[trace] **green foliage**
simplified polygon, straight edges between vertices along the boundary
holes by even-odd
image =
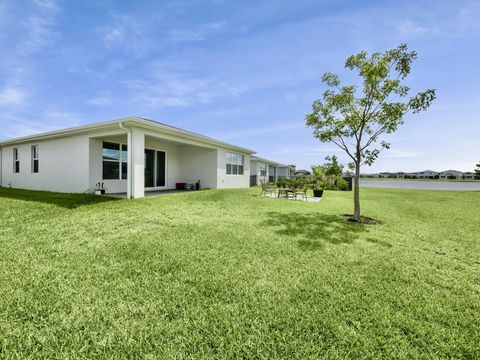
[[[435,98],[435,90],[429,89],[405,100],[403,100],[409,93],[410,88],[402,83],[410,72],[411,63],[417,56],[416,52],[409,52],[406,45],[402,44],[398,48],[386,51],[382,53],[377,52],[368,57],[365,51],[346,59],[345,67],[358,73],[362,80],[361,91],[358,85],[342,86],[338,75],[328,72],[323,75],[322,80],[331,89],[324,91],[323,100],[316,100],[313,104],[311,113],[306,116],[306,124],[313,128],[314,136],[323,142],[332,142],[336,144],[346,152],[354,162],[359,160],[364,164],[372,164],[378,156],[381,149],[390,147],[388,143],[382,142],[379,148],[369,149],[370,145],[374,144],[382,134],[395,132],[398,126],[403,123],[403,117],[407,112],[417,113],[427,109]],[[354,144],[353,148],[348,144]]]
[[[324,159],[328,161],[322,165],[313,166],[311,167],[312,173],[310,177],[310,187],[313,189],[336,190],[348,190],[348,183],[344,180],[342,176],[343,170],[343,165],[338,162],[338,158],[334,155],[332,156],[328,156]]]
[[[477,177],[480,177],[480,161],[477,165],[476,163],[476,167],[475,172]]]
[[[299,177],[291,179],[283,178],[279,179],[278,178],[276,183],[277,187],[286,188],[301,189],[307,187],[309,187],[310,181],[309,177],[303,176],[304,177]]]
[[[396,48],[383,52],[375,52],[369,56],[365,51],[348,57],[345,63],[345,67],[356,72],[361,80],[361,84],[342,86],[338,75],[328,72],[323,75],[322,80],[329,88],[323,94],[322,99],[314,101],[311,113],[306,115],[306,124],[313,129],[314,136],[323,142],[332,142],[345,151],[355,164],[356,179],[358,179],[361,165],[371,165],[377,158],[381,150],[389,148],[390,144],[384,141],[380,141],[379,145],[375,146],[383,135],[394,133],[399,125],[403,123],[404,115],[410,112],[414,114],[426,110],[436,97],[434,89],[429,89],[409,97],[410,88],[402,82],[410,72],[412,62],[417,58],[417,53],[408,51],[407,45],[402,44]],[[355,217],[358,221],[360,215],[360,207],[358,187],[355,187]]]
[[[312,175],[316,177],[331,176],[340,176],[343,174],[343,170],[344,166],[338,162],[338,159],[336,155],[332,155],[334,156],[329,156],[325,157],[326,162],[322,165],[313,166],[311,167],[312,171]]]
[[[475,359],[479,348],[480,310],[479,281],[480,245],[478,231],[480,192],[364,189],[366,214],[380,220],[382,224],[371,227],[346,222],[341,215],[350,211],[351,193],[331,191],[319,204],[258,197],[258,189],[201,191],[131,200],[112,201],[107,197],[45,193],[0,188],[0,359],[360,359]]]

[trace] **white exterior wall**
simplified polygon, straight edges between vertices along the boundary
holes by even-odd
[[[178,182],[182,182],[181,167],[181,146],[177,144],[170,142],[161,140],[155,138],[147,137],[145,141],[145,148],[150,149],[162,151],[166,151],[166,189],[175,189],[176,183]]]
[[[434,177],[440,174],[438,172],[430,171],[423,171],[425,172],[421,172],[417,173],[417,177],[421,179],[427,178]]]
[[[275,176],[275,166],[259,160],[253,160],[249,163],[251,164],[250,174],[256,176],[257,185],[261,185],[261,181],[265,181],[268,182],[269,180],[269,176]],[[265,166],[266,174],[266,176],[262,176],[261,173],[261,166]],[[279,177],[278,172],[276,175],[277,179]]]
[[[14,145],[5,146],[0,149],[0,186],[60,192],[81,193],[94,188],[96,183],[103,182],[108,193],[127,193],[127,180],[102,180],[102,150],[103,140],[121,144],[128,144],[127,131],[119,129],[93,132],[78,135]],[[193,183],[200,180],[202,187],[215,188],[249,188],[250,176],[250,155],[231,150],[203,144],[190,140],[186,141],[154,132],[135,128],[137,132],[132,140],[141,139],[135,142],[147,148],[166,152],[166,189],[174,189],[177,182]],[[133,154],[132,164],[136,177],[134,193],[143,194],[144,154],[143,149]],[[227,151],[244,155],[244,175],[226,175],[226,155]],[[39,145],[39,173],[32,173],[31,145]],[[13,148],[19,148],[20,174],[13,173]]]
[[[94,188],[96,183],[103,182],[107,193],[120,193],[127,192],[127,180],[102,180],[102,155],[103,139],[99,138],[89,138],[90,150],[89,159],[90,163],[89,186],[90,190]],[[114,142],[123,144],[127,144],[127,136],[120,136],[116,138],[111,138],[105,139],[105,141]]]
[[[291,168],[287,167],[277,167],[277,177],[282,177],[291,178],[293,175],[293,171]]]
[[[249,187],[250,177],[250,155],[244,153],[244,175],[226,175],[226,151],[235,153],[235,151],[227,150],[220,147],[217,151],[217,170],[218,188],[245,188]]]
[[[201,188],[207,188],[216,189],[218,185],[217,182],[217,150],[192,146],[182,146],[180,150],[180,161],[179,163],[181,167],[180,174],[181,182],[195,183],[200,179]]]
[[[458,179],[462,177],[463,173],[455,171],[447,171],[439,174],[439,178],[442,179],[447,179],[452,176]]]
[[[106,133],[105,137],[90,139],[90,186],[92,189],[97,182],[104,182],[106,188],[108,193],[122,193],[127,192],[127,180],[102,180],[102,151],[103,141],[118,143],[123,144],[127,144],[127,136],[109,136]],[[166,187],[163,189],[175,189],[176,182],[186,182],[182,174],[181,153],[182,145],[171,142],[146,136],[144,144],[145,148],[150,149],[164,151],[166,152]]]
[[[255,160],[251,160],[250,163],[250,175],[253,176],[257,176],[257,178],[260,174],[260,169],[258,163],[259,162]]]
[[[25,143],[3,147],[1,153],[1,170],[2,186],[8,187],[61,192],[76,192],[80,193],[86,191],[89,187],[89,145],[88,136],[83,135]],[[32,145],[39,145],[39,173],[32,173],[32,156],[31,149]],[[13,156],[13,148],[17,148],[19,152],[20,168],[20,173],[14,173]]]

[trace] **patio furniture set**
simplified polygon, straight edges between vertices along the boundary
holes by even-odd
[[[284,197],[288,199],[297,199],[299,198],[303,200],[307,200],[307,188],[284,188],[282,187],[278,188],[274,185],[269,184],[261,181],[261,192],[260,196],[265,195],[265,196],[270,195],[276,196],[277,198]]]

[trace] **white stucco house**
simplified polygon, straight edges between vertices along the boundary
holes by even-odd
[[[462,178],[463,174],[463,172],[455,170],[446,170],[448,171],[443,171],[439,173],[439,178],[442,179],[458,179]]]
[[[276,182],[279,177],[293,178],[295,171],[295,167],[283,164],[270,160],[251,155],[250,160],[250,185],[260,185],[261,182]]]
[[[93,190],[97,183],[103,183],[107,193],[125,193],[128,198],[142,198],[147,191],[175,189],[177,183],[195,183],[199,181],[202,188],[244,188],[250,186],[250,158],[254,151],[154,121],[138,117],[128,117],[120,119],[13,139],[0,142],[0,186],[7,187],[60,192],[82,193]]]
[[[470,172],[464,172],[462,176],[462,178],[472,180],[477,179],[477,177],[476,173]]]
[[[289,179],[293,178],[295,175],[295,173],[296,167],[292,165],[282,165],[282,164],[277,167],[277,177],[283,177]]]
[[[435,171],[429,170],[425,170],[416,173],[417,177],[417,178],[422,179],[432,179],[439,175],[439,173]]]

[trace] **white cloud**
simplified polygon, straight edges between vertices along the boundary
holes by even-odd
[[[59,8],[55,1],[51,0],[34,0],[34,3],[41,8],[45,10],[52,11],[58,11],[59,9]]]
[[[169,39],[175,42],[193,42],[205,40],[208,36],[223,29],[226,24],[226,21],[218,21],[216,22],[206,23],[190,27],[176,28],[171,29],[168,31]]]
[[[24,91],[20,89],[11,87],[7,87],[0,91],[0,105],[7,106],[16,106],[21,105],[27,100],[28,96],[28,94]]]
[[[60,9],[55,2],[50,0],[35,0],[36,9],[21,23],[23,30],[22,36],[17,48],[20,53],[24,55],[30,55],[53,43],[57,34],[54,28],[56,15]]]
[[[118,14],[113,16],[112,23],[95,29],[107,49],[120,49],[130,53],[135,56],[143,56],[151,50],[152,42],[148,37],[147,30],[142,21],[129,15],[120,15]]]
[[[98,106],[103,106],[112,104],[112,100],[108,97],[104,96],[99,96],[87,100],[87,103]]]
[[[264,126],[253,128],[244,128],[235,130],[228,132],[223,132],[216,135],[213,137],[218,137],[224,139],[246,138],[281,132],[298,129],[304,129],[305,125],[300,122],[294,122],[288,123],[268,126]]]
[[[325,145],[326,146],[319,147],[295,146],[291,146],[283,147],[274,153],[281,155],[291,155],[314,156],[323,155],[325,156],[334,153],[344,153],[341,149],[335,146]]]
[[[25,111],[20,114],[17,112],[2,112],[0,115],[0,123],[8,123],[9,125],[7,130],[1,133],[1,137],[6,138],[12,138],[26,136],[33,134],[55,130],[79,125],[85,122],[80,115],[55,108],[51,108],[35,114],[33,111]]]
[[[398,158],[419,158],[425,154],[423,152],[406,149],[396,149],[392,148],[394,149],[385,150],[385,157]]]
[[[184,107],[196,104],[209,103],[217,99],[230,96],[234,96],[246,91],[246,87],[241,85],[231,84],[213,77],[204,77],[196,73],[195,69],[191,65],[183,63],[157,62],[151,64],[149,75],[146,79],[138,79],[128,80],[123,82],[130,94],[129,99],[134,103],[157,108],[168,107]]]
[[[430,27],[425,25],[421,25],[411,20],[407,20],[397,25],[397,30],[401,35],[408,36],[413,36],[434,35],[438,35],[440,32],[438,28],[434,27]]]

